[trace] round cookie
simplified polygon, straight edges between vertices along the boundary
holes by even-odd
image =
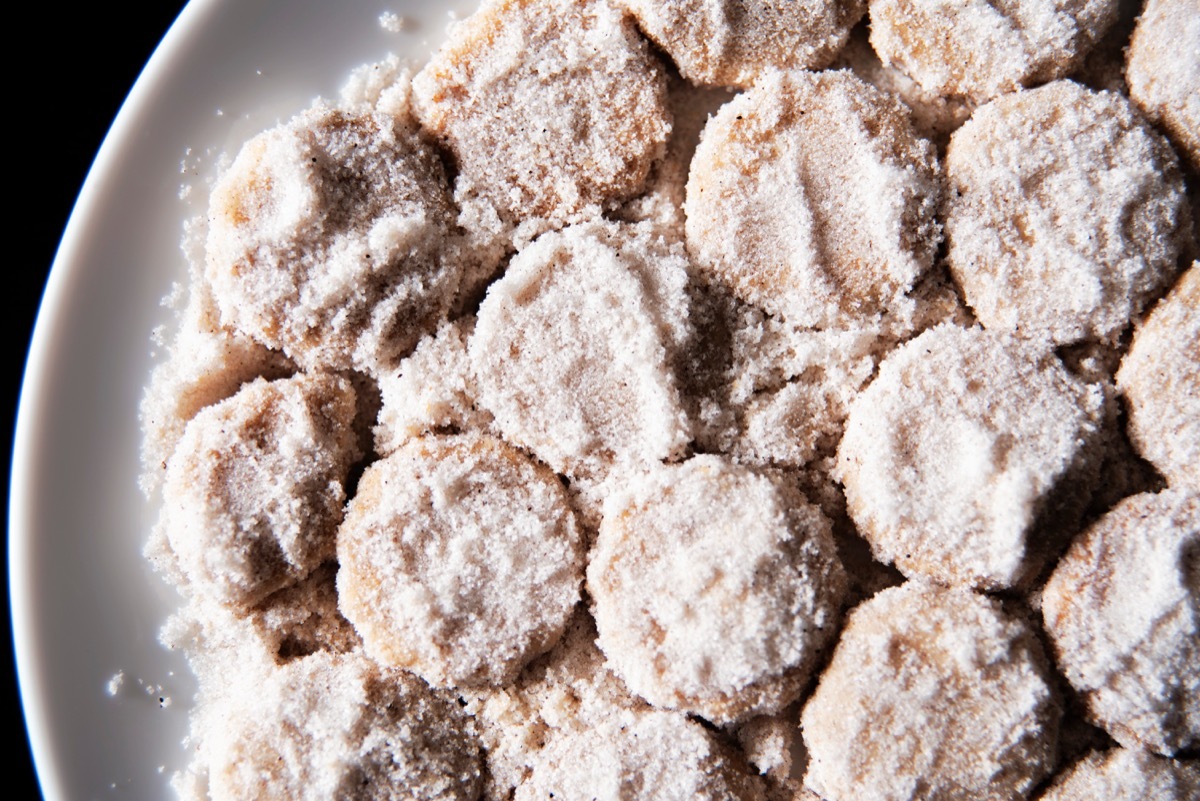
[[[783,2],[758,0],[617,0],[629,9],[646,35],[671,57],[684,77],[695,84],[749,87],[760,74],[771,70],[820,69],[828,65],[847,40],[850,30],[866,12],[866,0],[802,0]]]
[[[701,270],[730,288],[739,298],[801,326],[842,327],[887,315],[904,316],[914,304],[905,295],[930,267],[941,234],[935,215],[939,195],[938,168],[932,144],[916,136],[902,105],[847,71],[774,73],[762,77],[754,87],[723,106],[705,128],[689,174],[686,203],[687,246]]]
[[[681,714],[661,711],[645,711],[612,716],[585,731],[558,733],[535,757],[529,778],[515,789],[514,801],[585,801],[635,797],[641,801],[766,801],[761,782],[731,758],[706,730]]]
[[[1193,169],[1200,171],[1200,3],[1195,0],[1147,0],[1128,45],[1125,74],[1131,99],[1150,120],[1163,129]]]
[[[774,714],[796,698],[816,660],[835,633],[846,582],[825,516],[796,492],[716,456],[698,456],[681,465],[664,467],[609,498],[586,576],[602,648],[610,666],[632,690],[656,706],[684,710],[721,725],[759,714]]]
[[[366,469],[348,509],[337,539],[339,608],[363,638],[366,651],[382,664],[411,669],[436,686],[498,685],[511,681],[527,662],[557,642],[580,595],[583,567],[582,543],[563,486],[553,473],[502,441],[482,435],[415,438]]]
[[[1082,510],[1099,465],[1103,394],[1099,386],[1086,385],[1071,376],[1047,346],[994,332],[940,325],[898,348],[881,364],[877,378],[853,400],[838,453],[836,475],[844,484],[848,510],[878,560],[894,564],[907,576],[924,576],[943,583],[993,590],[1015,586],[1034,576],[1046,558],[1051,532],[1069,529]]]
[[[335,798],[344,801],[477,801],[482,788],[480,746],[469,719],[453,700],[440,696],[414,676],[398,670],[381,670],[361,655],[336,656],[321,652],[283,666],[267,680],[253,700],[228,711],[225,735],[215,739],[209,786],[212,801],[315,801]]]
[[[1145,801],[1150,798],[1159,801],[1193,801],[1200,796],[1200,768],[1194,763],[1176,761],[1154,756],[1140,749],[1116,748],[1106,752],[1092,752],[1056,779],[1037,801]]]
[[[346,477],[359,454],[353,427],[356,394],[347,379],[325,374],[300,375],[270,382],[260,378],[243,386],[236,394],[195,414],[167,465],[159,530],[170,556],[162,568],[179,571],[186,589],[234,606],[249,607],[282,587],[297,582],[334,554],[336,529],[342,519]]]
[[[1169,756],[1200,744],[1200,561],[1200,496],[1168,490],[1158,494],[1142,494],[1125,499],[1079,537],[1059,563],[1043,592],[1042,613],[1063,673],[1085,700],[1090,717],[1126,747],[1147,748]]]
[[[647,226],[593,222],[546,234],[514,256],[503,278],[493,284],[480,308],[468,350],[482,406],[494,415],[496,425],[507,440],[530,450],[557,471],[577,476],[603,476],[616,464],[647,464],[680,455],[692,439],[675,377],[675,359],[692,333],[688,320],[687,259],[679,245],[668,245]]]
[[[345,110],[320,104],[247,142],[212,190],[205,271],[225,324],[287,354],[310,369],[373,369],[394,364],[449,308],[459,288],[463,266],[448,243],[456,235],[454,207],[441,159],[405,115]]]
[[[1038,639],[1029,625],[1005,613],[997,601],[969,591],[940,589],[915,580],[880,592],[851,612],[832,659],[801,715],[803,738],[810,758],[804,784],[827,801],[950,801],[967,798],[977,801],[1011,801],[1024,798],[1053,770],[1061,711]]]
[[[450,39],[413,80],[415,103],[422,124],[450,148],[457,162],[456,196],[465,204],[480,199],[508,224],[533,226],[527,235],[593,216],[640,191],[655,160],[662,156],[671,127],[664,72],[631,21],[604,0],[491,0],[452,31]]]
[[[935,95],[967,97],[979,103],[998,95],[1063,77],[1072,71],[1119,17],[1117,0],[1006,0],[1000,3],[983,0],[870,0],[871,43],[885,66],[896,67],[916,80],[927,91]]]
[[[1178,161],[1167,142],[1147,126],[1127,100],[1113,93],[1092,91],[1070,81],[1059,81],[1041,88],[1007,95],[983,106],[952,136],[946,158],[946,226],[949,267],[980,322],[986,327],[1020,331],[1025,335],[1047,335],[1060,345],[1090,338],[1114,342],[1134,317],[1171,282],[1180,254],[1191,241],[1191,218]]]
[[[1188,487],[1200,492],[1200,264],[1195,263],[1185,272],[1169,295],[1158,303],[1135,333],[1132,345],[1122,360],[1116,376],[1117,385],[1128,402],[1130,435],[1137,450],[1166,476],[1171,486]]]

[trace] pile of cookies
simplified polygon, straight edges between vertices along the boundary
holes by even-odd
[[[1195,214],[1200,163],[1200,11],[1195,0],[1154,0],[1132,11],[1111,0],[802,0],[486,0],[425,66],[390,60],[356,70],[342,93],[249,140],[213,182],[208,216],[188,226],[191,279],[178,327],[142,401],[144,490],[162,509],[145,553],[186,599],[162,638],[187,652],[200,681],[188,744],[194,758],[173,783],[182,799],[873,799],[1197,799],[1200,790],[1200,287]]]

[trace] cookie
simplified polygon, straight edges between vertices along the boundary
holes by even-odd
[[[525,225],[524,237],[594,216],[640,191],[655,160],[661,157],[671,128],[664,71],[628,18],[604,0],[491,0],[453,30],[449,40],[413,80],[416,109],[422,124],[450,149],[457,163],[456,196],[465,205],[483,205],[509,226]]]
[[[1142,494],[1125,499],[1079,537],[1056,567],[1042,594],[1042,613],[1062,671],[1086,703],[1090,717],[1124,745],[1170,755],[1200,744],[1200,586],[1196,569],[1200,555],[1200,496],[1170,490],[1157,494]]]
[[[550,798],[566,801],[589,801],[600,798],[620,798],[632,792],[646,801],[765,801],[761,783],[727,753],[703,727],[679,713],[652,710],[609,720],[585,732],[562,734],[552,739],[534,761],[529,778],[515,789],[514,801],[539,801]]]
[[[482,787],[480,748],[469,719],[452,699],[435,693],[419,679],[399,670],[382,670],[360,655],[335,656],[322,653],[288,664],[271,675],[257,696],[227,710],[226,733],[216,744],[210,776],[211,801],[248,801],[252,799],[303,801],[334,798],[358,801],[476,801]]]
[[[910,313],[913,302],[905,296],[931,265],[941,232],[935,216],[939,196],[938,167],[932,144],[916,136],[903,106],[845,70],[819,73],[771,73],[723,107],[707,124],[691,165],[686,194],[687,246],[703,274],[730,287],[739,298],[799,325],[833,329]]]
[[[237,607],[251,606],[277,590],[297,582],[334,554],[336,530],[342,519],[346,478],[359,453],[352,426],[355,415],[355,394],[347,379],[325,374],[303,375],[272,381],[256,379],[225,400],[201,410],[188,424],[168,464],[163,489],[164,504],[153,548],[159,549],[158,565],[169,572],[178,571],[188,592],[200,593]]]
[[[1114,342],[1146,305],[1169,286],[1179,258],[1192,241],[1191,219],[1178,160],[1165,140],[1149,127],[1126,99],[1113,93],[1092,91],[1068,80],[1008,95],[980,107],[951,138],[946,157],[947,194],[945,216],[949,266],[967,301],[984,327],[1049,337],[1059,345],[1088,339]]]
[[[416,438],[366,469],[337,535],[339,608],[363,638],[365,650],[382,664],[412,670],[437,687],[509,683],[527,662],[557,642],[580,595],[583,567],[582,543],[563,488],[554,474],[506,443],[483,435]]]
[[[696,84],[749,87],[759,75],[772,70],[819,69],[826,67],[846,42],[850,30],[866,11],[866,0],[810,0],[780,3],[763,0],[619,0],[636,18],[640,27],[676,64],[684,78]]]
[[[1039,797],[1039,801],[1093,801],[1100,798],[1109,801],[1143,801],[1148,798],[1163,801],[1190,801],[1200,796],[1200,771],[1195,763],[1179,762],[1154,756],[1139,749],[1116,748],[1106,752],[1092,752],[1062,775]]]
[[[944,96],[960,96],[980,102],[999,95],[1060,78],[1070,73],[1118,18],[1118,0],[1012,0],[999,5],[980,0],[953,3],[946,0],[871,0],[869,7],[871,26],[870,41],[885,66],[895,67],[916,80],[928,93]]]
[[[495,425],[507,440],[530,450],[555,470],[574,476],[603,476],[616,464],[643,465],[681,456],[691,437],[675,374],[675,361],[690,336],[687,288],[688,261],[680,245],[666,243],[648,226],[593,222],[544,235],[514,257],[504,276],[489,288],[467,349],[477,381],[480,404],[495,417]]]
[[[1180,278],[1171,293],[1156,305],[1135,333],[1132,344],[1122,360],[1116,376],[1117,385],[1128,404],[1130,435],[1136,449],[1166,476],[1171,486],[1188,487],[1200,492],[1200,265],[1194,265]]]
[[[1193,0],[1148,0],[1137,23],[1127,49],[1125,74],[1131,98],[1146,117],[1165,131],[1180,153],[1195,170],[1200,170],[1200,4]]]
[[[940,589],[916,580],[881,592],[852,611],[831,660],[801,714],[802,735],[810,757],[804,785],[828,801],[921,799],[931,801],[971,798],[980,801],[1005,801],[1028,798],[1033,788],[1053,770],[1061,710],[1038,639],[1030,625],[1006,613],[998,601],[969,591]]]
[[[722,725],[758,714],[774,714],[796,698],[823,649],[835,634],[846,581],[830,535],[830,523],[818,509],[767,478],[713,456],[698,456],[681,465],[665,467],[635,483],[627,492],[610,495],[587,573],[587,586],[593,601],[600,645],[611,667],[633,691],[656,706],[683,710]]]
[[[849,513],[878,560],[894,564],[908,577],[922,576],[947,584],[998,590],[1030,581],[1054,549],[1054,535],[1071,531],[1087,500],[1102,457],[1103,390],[1073,378],[1046,345],[986,331],[941,324],[900,347],[884,360],[874,381],[852,401],[838,455],[836,475],[844,484]]]
[[[205,272],[225,325],[274,349],[280,349],[307,368],[372,370],[395,363],[448,311],[460,287],[464,262],[454,246],[456,212],[440,157],[408,116],[319,105],[248,141],[214,186],[210,202]]]

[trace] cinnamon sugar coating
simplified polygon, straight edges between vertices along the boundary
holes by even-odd
[[[909,110],[915,130],[921,136],[928,139],[944,150],[950,135],[968,119],[977,104],[962,96],[941,94],[925,88],[895,65],[885,66],[869,42],[869,26],[859,25],[854,28],[846,45],[839,54],[834,66],[848,68],[864,80],[879,89],[897,96]]]
[[[964,798],[998,801],[1027,798],[1034,787],[1053,770],[1061,711],[1039,643],[1030,625],[1006,613],[996,600],[964,590],[947,590],[911,580],[900,587],[883,590],[851,612],[832,659],[803,710],[801,724],[810,759],[804,785],[829,801],[947,801]]]
[[[1125,499],[1079,537],[1059,563],[1044,590],[1042,604],[1045,626],[1054,644],[1060,669],[1084,698],[1091,718],[1128,748],[1147,748],[1169,756],[1200,744],[1200,580],[1200,498],[1195,494],[1168,490],[1158,494],[1142,494]]]
[[[556,643],[579,597],[583,567],[582,543],[563,488],[554,474],[504,442],[481,435],[416,438],[366,469],[338,534],[338,606],[361,635],[367,652],[383,664],[411,669],[436,686],[498,684],[511,681],[524,664]]]
[[[489,0],[475,14],[453,29],[450,39],[413,80],[417,111],[423,125],[451,149],[459,167],[455,196],[466,205],[482,204],[509,226],[526,225],[524,237],[595,215],[640,191],[655,160],[661,157],[672,124],[666,106],[664,72],[628,19],[605,0]]]
[[[622,796],[621,788],[636,788],[639,798],[688,799],[733,799],[751,801],[762,800],[762,786],[736,751],[681,713],[656,710],[631,694],[606,666],[604,656],[595,644],[596,632],[591,616],[580,607],[559,644],[552,651],[534,661],[508,686],[468,691],[467,708],[477,721],[486,750],[487,772],[486,799],[539,798],[605,798]]]
[[[1137,450],[1164,474],[1172,486],[1187,487],[1200,492],[1200,265],[1194,262],[1192,267],[1184,273],[1170,293],[1155,306],[1138,329],[1116,375],[1117,384],[1128,403],[1130,435]]]
[[[272,348],[281,349],[307,368],[372,370],[390,364],[412,348],[419,336],[447,312],[459,289],[465,258],[456,246],[455,212],[442,163],[404,108],[368,110],[317,104],[313,108],[247,142],[213,189],[210,205],[205,275],[212,288],[224,324]]]
[[[347,380],[330,374],[301,375],[269,382],[260,378],[243,386],[236,394],[197,413],[189,422],[167,466],[160,521],[147,553],[188,592],[202,594],[244,608],[299,580],[335,553],[335,532],[341,520],[347,474],[359,453],[352,426],[355,414],[355,393]]]
[[[1046,336],[1061,344],[1087,339],[1114,341],[1146,304],[1169,285],[1179,258],[1192,240],[1192,223],[1178,161],[1167,142],[1144,122],[1127,99],[1110,92],[1095,92],[1068,80],[1004,96],[982,107],[952,137],[946,157],[946,223],[950,268],[983,326]]]
[[[915,135],[903,106],[848,72],[797,72],[764,74],[753,88],[723,106],[706,126],[689,174],[686,203],[688,248],[704,273],[729,286],[739,298],[803,326],[842,327],[865,323],[886,313],[902,317],[913,303],[905,295],[931,266],[941,230],[934,217],[939,193],[934,147]]]
[[[820,69],[828,65],[845,43],[850,30],[866,11],[866,0],[797,0],[793,2],[775,2],[766,0],[617,0],[635,15],[641,30],[670,56],[686,79],[697,84],[748,87],[763,73],[771,70]]]
[[[926,91],[937,95],[967,97],[979,102],[1005,93],[1060,78],[1071,72],[1118,18],[1117,0],[1023,0],[951,2],[947,0],[870,0],[871,43],[885,66],[893,66],[915,79]]]
[[[474,318],[468,316],[444,323],[433,333],[426,335],[396,369],[378,378],[383,403],[373,432],[374,446],[379,455],[388,455],[408,439],[426,434],[491,430],[491,415],[477,404],[478,388],[467,352],[469,337],[474,328]]]
[[[191,302],[145,401],[144,488],[154,493],[190,420],[214,415],[245,384],[325,368],[352,391],[321,434],[284,420],[281,434],[314,441],[278,479],[239,486],[330,530],[310,570],[248,561],[259,588],[242,597],[191,571],[169,544],[167,511],[147,552],[186,596],[162,637],[187,653],[200,684],[187,741],[189,765],[172,783],[185,801],[254,796],[467,798],[471,801],[619,797],[777,801],[1036,798],[1092,748],[1150,742],[1142,724],[1160,713],[1169,738],[1187,726],[1170,682],[1195,673],[1149,633],[1130,664],[1104,665],[1122,622],[1070,650],[1109,684],[1072,693],[1060,713],[1069,660],[1046,660],[1029,615],[1088,598],[1043,586],[1072,534],[1132,493],[1182,489],[1193,478],[1194,278],[1161,301],[1192,241],[1182,186],[1193,177],[1126,101],[1065,82],[988,101],[977,85],[944,95],[872,52],[865,22],[835,57],[863,0],[774,3],[733,0],[484,0],[416,80],[396,57],[355,71],[342,93],[248,144],[213,194],[214,219],[190,224]],[[1003,48],[958,51],[947,72],[1001,84],[1041,58],[1093,87],[1120,93],[1132,13],[1075,67],[1109,0],[966,0],[934,24],[991,30]],[[1176,761],[1115,756],[1099,780],[1118,794],[1117,772],[1150,794],[1168,786],[1142,767],[1187,764],[1195,744]],[[1177,624],[1155,604],[1179,583],[1143,575],[1163,559],[1135,556],[1144,595],[1119,604]],[[213,447],[218,454],[249,449],[261,432],[253,424]],[[296,501],[293,476],[346,462]],[[981,241],[1012,260],[997,267],[959,247]],[[946,176],[935,156],[972,112],[950,149],[958,172]],[[395,275],[358,257],[401,252]],[[1032,34],[1074,32],[1046,56]],[[293,458],[274,444],[252,459],[263,467]],[[807,73],[797,60],[830,60],[843,70]],[[222,488],[203,500],[221,514],[234,507]],[[178,477],[168,497],[206,494]],[[1160,544],[1196,528],[1173,518]],[[207,565],[232,546],[195,545]],[[292,525],[282,514],[265,524],[267,540]],[[943,248],[942,225],[953,211],[957,241]],[[803,25],[774,23],[805,8],[816,12]],[[1172,575],[1190,577],[1189,545]],[[195,448],[197,471],[219,458]],[[860,604],[842,631],[842,606]]]

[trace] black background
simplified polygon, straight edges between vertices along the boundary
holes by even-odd
[[[69,9],[55,2],[21,8],[23,20],[10,31],[8,91],[16,95],[6,98],[6,157],[9,218],[5,226],[9,260],[13,260],[5,292],[11,292],[10,365],[5,372],[5,429],[8,440],[6,471],[11,463],[11,442],[23,368],[44,284],[76,197],[108,129],[150,55],[183,6],[178,0],[139,5],[139,11],[104,3],[80,4]],[[10,712],[6,729],[25,745],[13,756],[16,769],[11,775],[16,798],[37,798],[36,782],[19,704],[9,614],[5,614],[5,633],[10,644],[4,677]],[[4,580],[7,589],[7,550],[6,546]]]

